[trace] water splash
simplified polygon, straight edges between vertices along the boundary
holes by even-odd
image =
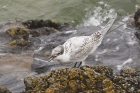
[[[84,22],[83,25],[86,26],[90,26],[90,25],[94,26],[98,26],[108,19],[109,17],[110,19],[115,12],[115,10],[114,9],[110,9],[112,8],[107,4],[106,4],[102,1],[100,2],[98,2],[98,6],[93,8],[93,11],[88,12],[85,16],[87,18],[82,21]]]
[[[129,63],[133,62],[133,59],[131,58],[127,59],[129,60],[124,61],[122,65],[118,65],[116,66],[118,71],[119,70],[120,70],[124,67],[125,67],[126,64]]]

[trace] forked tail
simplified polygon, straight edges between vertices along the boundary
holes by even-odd
[[[106,25],[100,30],[92,34],[91,36],[96,37],[96,35],[100,37],[101,38],[103,38],[105,34],[109,31],[112,25],[117,17],[117,13],[114,13],[116,14],[112,16],[112,17]]]

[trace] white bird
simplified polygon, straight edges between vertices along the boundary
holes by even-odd
[[[51,56],[49,60],[49,62],[52,60],[56,60],[63,63],[74,62],[76,62],[75,66],[73,67],[76,67],[77,62],[81,62],[80,63],[80,65],[78,67],[81,65],[82,61],[83,61],[91,54],[96,50],[101,43],[103,39],[103,38],[110,29],[113,23],[117,17],[117,14],[115,14],[105,26],[100,30],[94,33],[90,36],[79,36],[73,37],[69,39],[62,45],[57,46],[57,47],[52,50]]]

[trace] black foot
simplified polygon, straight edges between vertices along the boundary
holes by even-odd
[[[82,62],[79,63],[78,67],[77,64],[78,62],[76,62],[73,68],[79,68],[81,66]],[[77,66],[77,67],[76,67]]]
[[[76,68],[77,62],[76,62],[73,68]]]

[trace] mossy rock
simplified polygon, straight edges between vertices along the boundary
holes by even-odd
[[[79,68],[63,68],[56,70],[51,71],[51,73],[47,74],[46,75],[41,77],[37,77],[31,76],[24,79],[25,84],[26,88],[25,93],[33,93],[33,92],[37,93],[41,92],[39,93],[125,93],[125,90],[120,86],[116,84],[112,80],[114,74],[112,69],[104,66],[95,66],[91,67],[87,66],[83,66]]]
[[[0,86],[0,93],[13,93],[9,91],[6,87],[2,86]]]
[[[28,39],[29,35],[29,29],[25,28],[24,28],[15,27],[11,28],[6,31],[12,38],[17,39],[21,38]]]

